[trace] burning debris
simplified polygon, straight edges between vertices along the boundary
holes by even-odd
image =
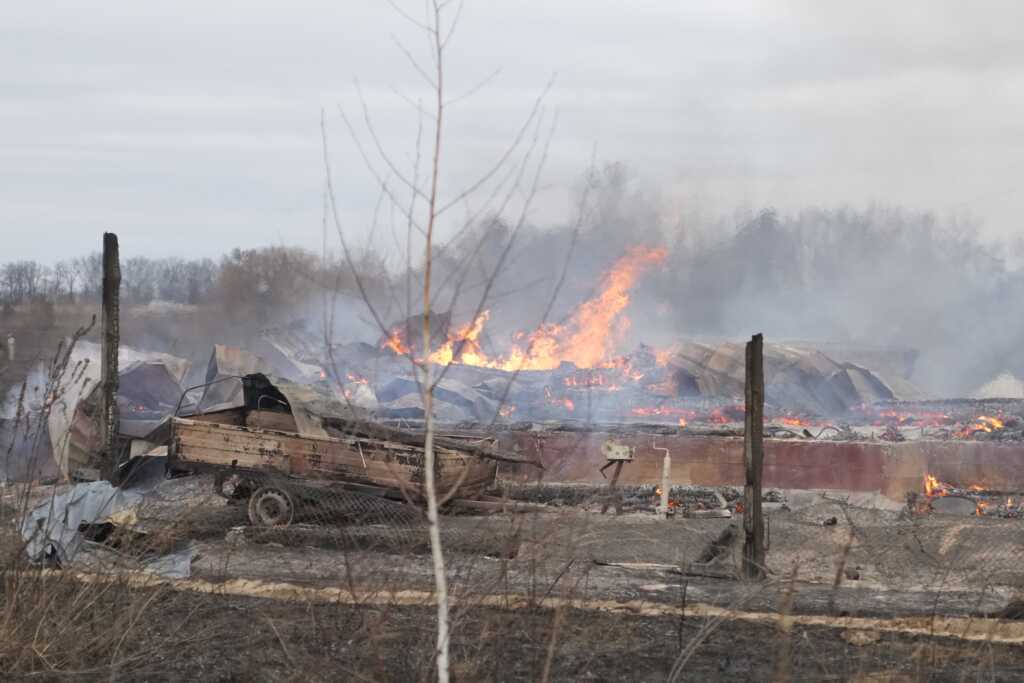
[[[512,407],[504,413],[496,409],[486,419],[468,412],[464,419],[489,421],[513,414],[520,420],[581,419],[592,421],[647,421],[673,423],[683,427],[692,423],[725,424],[742,422],[743,345],[729,343],[712,346],[684,341],[663,349],[640,344],[631,354],[616,353],[632,323],[626,313],[631,291],[645,271],[661,264],[667,254],[663,248],[635,247],[618,259],[602,277],[596,294],[573,309],[565,323],[547,323],[532,332],[515,332],[503,350],[493,352],[484,347],[485,331],[493,321],[491,311],[484,309],[463,325],[452,325],[447,314],[433,314],[431,354],[422,358],[422,315],[395,324],[378,342],[376,357],[355,358],[336,353],[345,372],[377,379],[370,384],[382,388],[396,376],[411,377],[412,369],[407,360],[447,367],[443,377],[454,379],[492,400]],[[832,360],[816,350],[798,346],[771,345],[766,348],[767,404],[790,427],[804,427],[803,416],[845,415],[858,406],[901,397],[878,376],[862,366]],[[414,398],[392,406],[397,397],[381,395],[381,417],[408,417]]]
[[[482,311],[470,322],[448,333],[447,339],[425,360],[432,363],[446,364],[454,361],[464,365],[498,369],[512,372],[523,370],[554,370],[566,362],[583,369],[613,367],[621,360],[611,358],[616,342],[630,326],[630,320],[623,313],[630,300],[629,293],[642,271],[663,261],[668,253],[664,248],[636,247],[617,261],[603,277],[598,294],[580,305],[565,324],[546,323],[531,333],[515,333],[510,351],[498,357],[488,356],[481,348],[479,338],[490,317],[490,311]],[[417,353],[423,345],[410,344],[408,336],[416,327],[413,321],[393,327],[382,343],[383,347],[400,354]]]
[[[929,473],[923,480],[923,496],[912,494],[908,496],[908,504],[912,512],[919,514],[934,512],[977,516],[982,517],[1018,518],[1024,517],[1024,496],[1020,493],[1010,493],[992,490],[980,484],[971,484],[961,486],[941,481]]]

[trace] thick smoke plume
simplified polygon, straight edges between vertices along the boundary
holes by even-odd
[[[534,228],[519,236],[509,265],[498,275],[484,341],[500,351],[508,334],[534,327],[567,255],[569,275],[555,305],[555,319],[569,315],[576,305],[592,295],[601,273],[617,258],[637,245],[668,248],[664,263],[637,279],[629,309],[632,322],[621,352],[640,342],[662,345],[683,338],[738,339],[760,331],[773,341],[839,342],[850,345],[915,350],[918,356],[912,380],[933,396],[964,396],[1003,370],[1024,375],[1024,355],[1018,349],[1024,326],[1015,314],[1014,302],[1024,299],[1024,273],[1009,266],[1000,247],[981,243],[973,226],[940,221],[931,215],[884,207],[824,209],[812,208],[787,216],[768,209],[731,221],[675,220],[660,211],[656,196],[636,188],[621,165],[612,165],[589,177],[590,199],[582,229],[574,242],[572,227]],[[472,265],[483,274],[496,261],[508,230],[498,219],[456,245],[446,264],[453,269],[482,243]],[[469,287],[461,300],[474,301]]]
[[[478,350],[489,358],[501,358],[545,321],[548,329],[572,323],[582,303],[595,297],[610,266],[637,249],[655,250],[660,256],[630,280],[629,301],[608,333],[617,353],[630,353],[641,341],[661,348],[681,339],[737,340],[762,331],[771,342],[797,341],[916,351],[912,381],[934,397],[966,396],[1002,371],[1024,377],[1024,357],[1019,348],[1024,329],[1014,304],[1024,299],[1024,272],[1008,264],[1003,247],[980,242],[974,227],[892,207],[810,209],[786,215],[767,209],[728,219],[707,220],[664,210],[658,195],[639,186],[621,164],[611,164],[584,177],[580,215],[563,226],[526,225],[517,232],[499,216],[486,219],[435,251],[435,313],[449,315],[453,328],[469,325],[485,310]],[[217,262],[130,259],[125,270],[123,340],[126,344],[191,358],[198,374],[214,343],[244,346],[264,328],[297,323],[326,341],[379,343],[381,330],[361,300],[365,292],[387,325],[421,312],[406,296],[407,279],[415,292],[422,273],[404,273],[404,256],[364,248],[353,263],[364,287],[361,293],[349,264],[337,254],[313,254],[289,247],[237,249]],[[45,296],[64,306],[95,307],[98,288],[89,257],[52,268],[7,263],[0,279],[0,302],[8,307]],[[554,296],[550,316],[542,319]]]

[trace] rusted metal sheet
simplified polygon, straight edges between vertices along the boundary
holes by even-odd
[[[992,490],[1024,491],[1024,444],[971,441],[915,441],[900,443],[772,439],[765,442],[764,486],[775,488],[819,490],[830,489],[863,492],[877,491],[902,502],[908,492],[921,492],[926,474],[965,486],[975,483]],[[625,484],[654,484],[660,481],[663,453],[651,447],[668,448],[672,455],[672,485],[743,486],[742,438],[685,435],[615,434],[614,438],[636,449],[636,459],[623,468],[620,481]],[[604,432],[507,432],[499,435],[499,447],[518,452],[526,458],[538,458],[544,465],[543,479],[551,481],[596,483],[602,481],[598,469],[606,462],[600,450],[603,442],[614,435]],[[537,478],[539,472],[524,468],[513,468],[502,473],[528,480]]]
[[[918,441],[896,444],[891,447],[890,457],[886,460],[884,476],[887,489],[886,493],[892,497],[902,492],[912,491],[921,492],[923,478],[927,474],[962,487],[977,485],[989,490],[1006,491],[1024,491],[1024,444],[1011,442],[958,441]]]

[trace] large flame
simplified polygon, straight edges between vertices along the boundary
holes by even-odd
[[[430,362],[441,364],[453,362],[513,371],[521,369],[532,370],[548,370],[557,368],[564,361],[573,362],[578,368],[616,367],[613,352],[618,338],[630,327],[630,321],[623,313],[630,301],[629,293],[645,268],[661,263],[667,255],[666,248],[637,246],[619,258],[602,278],[599,293],[579,306],[564,325],[549,322],[530,334],[519,333],[510,351],[502,357],[490,358],[482,351],[478,339],[491,315],[485,310],[469,323],[449,334],[448,341],[427,357]],[[401,330],[396,327],[381,345],[397,353],[409,353]],[[636,377],[628,368],[624,368],[628,375]]]
[[[475,365],[487,365],[487,359],[481,350],[477,340],[489,318],[489,311],[485,310],[471,322],[457,329],[454,333],[450,334],[448,341],[428,357],[430,361],[437,364],[446,365],[457,359],[464,364]]]
[[[582,368],[595,367],[610,357],[614,350],[615,336],[609,333],[614,329],[621,334],[628,330],[630,322],[622,313],[630,301],[629,293],[641,272],[648,267],[661,263],[668,253],[664,248],[635,247],[617,261],[603,277],[599,293],[575,310],[566,326],[549,323],[531,334],[526,349],[514,349],[508,360],[516,367],[541,370],[557,368],[561,361],[569,361]]]
[[[954,436],[958,438],[966,438],[977,432],[983,432],[990,433],[1004,429],[1005,424],[1002,419],[996,417],[980,415],[976,418],[974,422],[963,427],[962,429],[955,432]]]

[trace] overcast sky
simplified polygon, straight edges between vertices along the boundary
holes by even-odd
[[[557,76],[548,104],[559,115],[536,221],[556,221],[568,214],[567,192],[597,150],[600,159],[623,161],[673,210],[730,215],[736,208],[824,206],[878,202],[975,217],[989,236],[1016,236],[1024,202],[1016,180],[1024,168],[1024,6],[1017,2],[942,2],[938,0],[725,2],[560,0],[468,1],[449,57],[451,93],[458,94],[498,67],[502,73],[453,115],[446,180],[451,186],[493,162],[551,76]],[[413,110],[390,91],[416,92],[417,82],[391,36],[417,50],[423,45],[394,11],[378,0],[201,2],[42,1],[0,5],[0,259],[54,260],[96,250],[104,228],[117,231],[125,254],[217,256],[230,248],[286,243],[318,248],[323,178],[319,125],[320,108],[354,107],[353,78],[361,82],[385,144],[403,159],[416,126]],[[376,198],[360,161],[343,144],[342,128],[332,131],[338,188],[348,225],[359,226]],[[401,4],[417,13],[423,4],[415,0]]]

